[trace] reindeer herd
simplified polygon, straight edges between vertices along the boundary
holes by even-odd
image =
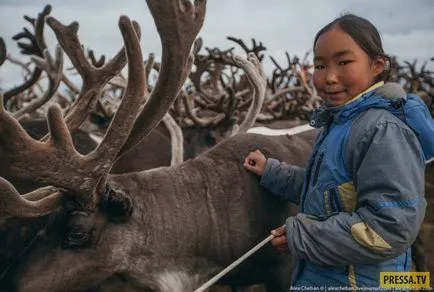
[[[292,135],[267,135],[247,133],[252,126],[288,128],[308,122],[311,113],[321,102],[311,83],[311,66],[307,59],[288,58],[286,69],[271,58],[276,67],[269,79],[262,69],[265,47],[254,40],[251,49],[241,39],[229,38],[245,50],[247,57],[236,56],[232,49],[205,48],[206,54],[201,53],[203,44],[198,35],[205,19],[206,1],[146,0],[161,41],[162,55],[159,63],[151,53],[145,60],[140,43],[140,25],[123,15],[119,18],[119,28],[125,46],[107,62],[104,56],[97,60],[93,51],[86,51],[78,38],[79,23],[65,25],[51,15],[51,6],[46,6],[37,18],[25,17],[34,30],[25,29],[14,37],[24,55],[30,56],[31,62],[25,63],[8,55],[4,41],[0,37],[0,66],[6,62],[20,66],[29,74],[23,83],[11,89],[2,89],[0,98],[0,291],[152,291],[193,291],[268,235],[270,230],[282,224],[285,218],[296,211],[289,204],[273,197],[258,184],[258,178],[243,169],[244,156],[258,147],[268,156],[301,166],[306,166],[316,133],[313,129]],[[221,280],[218,284],[231,286],[233,291],[258,283],[267,291],[288,291],[292,266],[291,255],[280,253],[270,246],[266,246]],[[415,63],[395,64],[394,78],[423,97],[433,113],[434,86],[432,74],[424,64],[419,71]],[[414,246],[415,264],[418,270],[426,270],[429,248],[423,244],[424,237],[419,237]],[[83,82],[80,89],[73,83],[64,69],[65,53]],[[58,43],[53,57],[44,40],[46,25],[55,33]],[[433,190],[434,173],[428,165],[426,191],[428,199]],[[425,228],[430,231],[434,222],[432,204],[428,206]],[[122,70],[128,68],[127,78]]]

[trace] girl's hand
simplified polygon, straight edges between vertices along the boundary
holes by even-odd
[[[253,151],[255,152],[250,152],[248,156],[246,157],[243,165],[247,170],[260,176],[262,176],[264,172],[266,161],[266,157],[258,150]]]
[[[271,231],[272,232],[270,233],[276,237],[271,240],[272,245],[280,251],[284,252],[289,250],[286,234],[285,225],[282,226],[277,228]]]

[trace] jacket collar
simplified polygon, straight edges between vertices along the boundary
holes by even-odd
[[[353,102],[364,95],[365,94],[375,90],[380,87],[384,85],[384,81],[381,81],[376,83],[361,93],[351,99],[344,104],[345,105],[349,104]]]
[[[390,101],[380,98],[370,98],[374,96],[377,89],[384,85],[384,82],[378,82],[363,92],[353,98],[346,103],[342,105],[335,107],[325,104],[317,108],[313,113],[310,123],[312,127],[319,128],[329,125],[332,121],[337,123],[341,123],[351,118],[355,115],[369,108],[384,108],[390,106]]]

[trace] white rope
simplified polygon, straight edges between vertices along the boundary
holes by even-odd
[[[243,261],[273,239],[275,235],[270,235],[265,239],[247,252],[227,267],[204,284],[194,291],[195,292],[202,292],[204,291],[214,284],[222,277],[233,269],[237,266]]]
[[[290,135],[290,136],[315,129],[309,124],[304,124],[297,126],[293,127],[284,129],[273,129],[265,127],[256,127],[250,128],[247,132],[247,133],[251,133],[264,135],[269,136],[273,136]]]

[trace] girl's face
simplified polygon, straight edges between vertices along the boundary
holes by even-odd
[[[338,25],[319,36],[314,49],[314,64],[313,83],[319,94],[327,103],[333,106],[338,106],[344,104],[351,99],[367,89],[374,84],[375,77],[384,70],[385,61],[381,56],[372,61],[363,49],[353,40],[351,36],[342,30]]]

